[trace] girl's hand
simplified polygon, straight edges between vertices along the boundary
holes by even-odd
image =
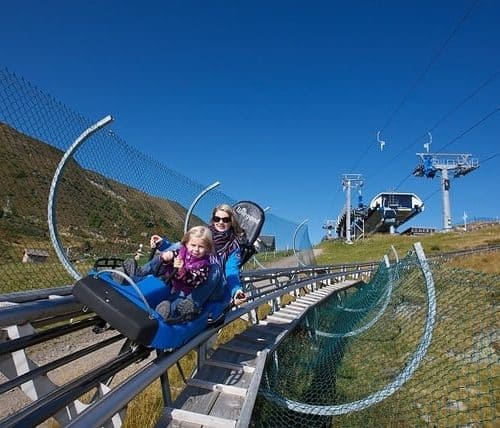
[[[164,262],[168,262],[172,260],[174,257],[174,255],[172,251],[166,251],[162,253],[161,254],[161,258]]]
[[[184,263],[184,261],[182,259],[177,257],[177,258],[174,259],[173,267],[181,269],[183,267]]]
[[[235,295],[233,299],[233,303],[236,305],[239,305],[243,303],[247,300],[247,296],[246,295],[243,291],[239,290]]]
[[[152,235],[150,239],[150,247],[152,248],[156,248],[158,244],[162,241],[162,238],[158,235]]]

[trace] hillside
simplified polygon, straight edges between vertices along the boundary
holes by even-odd
[[[331,264],[381,260],[386,253],[390,258],[395,259],[392,245],[400,258],[413,248],[414,242],[421,242],[425,252],[429,256],[437,255],[441,253],[479,247],[489,245],[500,245],[500,224],[488,224],[468,231],[454,231],[446,233],[435,233],[431,235],[414,236],[400,235],[375,234],[349,245],[340,240],[324,241],[316,247],[321,250],[321,254],[317,258],[318,264]],[[468,257],[460,262],[462,267],[473,268],[493,273],[500,273],[500,263],[494,263],[495,260],[500,262],[500,253],[498,252],[488,255],[483,262],[480,256]]]
[[[60,235],[66,248],[70,248],[74,257],[84,253],[96,253],[136,250],[138,242],[145,242],[150,234],[161,232],[176,240],[181,238],[186,210],[175,202],[158,199],[82,168],[72,160],[67,166],[60,184],[57,203],[57,221]],[[18,259],[20,248],[46,248],[48,243],[47,204],[50,186],[55,169],[63,154],[61,151],[47,144],[20,133],[6,124],[0,123],[0,161],[2,165],[2,185],[0,189],[0,256],[5,260]]]

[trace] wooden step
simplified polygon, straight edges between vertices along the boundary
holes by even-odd
[[[236,421],[219,417],[178,409],[167,407],[164,410],[162,417],[163,420],[170,418],[174,421],[179,422],[185,422],[195,424],[199,424],[200,426],[214,428],[234,428],[236,425]]]
[[[273,338],[267,337],[263,337],[263,335],[257,333],[252,334],[252,332],[250,332],[246,331],[241,333],[236,337],[239,339],[252,343],[267,343],[274,342]]]
[[[276,316],[292,320],[296,318],[297,318],[296,314],[288,313],[281,310],[277,310],[279,311],[274,311],[272,314],[272,316]]]
[[[292,307],[286,306],[288,307],[280,308],[279,312],[286,313],[296,316],[300,315],[304,312],[304,308]]]
[[[275,322],[276,323],[282,324],[284,327],[291,323],[293,320],[289,318],[281,317],[277,316],[274,314],[272,315],[268,315],[266,318],[266,320]]]
[[[238,363],[233,363],[212,359],[210,359],[205,361],[205,365],[208,365],[216,367],[224,368],[230,370],[247,372],[248,373],[252,373],[255,371],[255,367],[249,365],[243,362],[243,363],[236,364]]]
[[[233,345],[232,346],[230,342],[228,344],[224,344],[220,345],[217,349],[222,349],[228,351],[255,356],[257,356],[260,351],[260,350],[255,349],[251,349],[248,347]]]
[[[235,387],[235,386],[212,382],[205,380],[194,378],[190,378],[192,379],[187,380],[187,385],[203,389],[230,394],[242,397],[245,397],[247,392],[247,388]]]

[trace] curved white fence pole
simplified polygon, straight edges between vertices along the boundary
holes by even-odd
[[[394,246],[395,245],[391,245],[391,248],[396,258],[396,263],[400,262],[399,261],[399,257],[397,252]]]
[[[265,391],[262,393],[265,397],[281,406],[300,413],[330,416],[345,414],[364,409],[380,402],[392,395],[402,387],[405,382],[409,380],[424,358],[430,345],[436,317],[436,302],[434,282],[430,269],[421,244],[418,242],[414,244],[415,251],[424,277],[427,290],[428,306],[426,323],[424,332],[422,336],[421,341],[411,359],[405,367],[395,379],[383,389],[371,394],[363,399],[349,403],[337,405],[313,405],[294,401],[280,395]]]
[[[264,269],[265,269],[265,266],[260,263],[254,255],[252,258],[254,262],[254,264],[258,266],[259,268]],[[267,207],[263,209],[264,214],[265,213],[271,209],[270,205],[269,207],[268,205]]]
[[[252,258],[254,262],[254,264],[258,266],[259,268],[264,269],[265,269],[265,267],[262,263],[261,264],[258,260],[255,256],[256,255],[252,256]]]
[[[66,166],[67,162],[73,154],[86,139],[106,125],[113,121],[112,117],[108,115],[87,129],[79,136],[65,153],[59,163],[54,175],[50,188],[48,203],[48,223],[50,238],[56,253],[61,262],[70,275],[76,280],[81,279],[82,275],[74,268],[64,251],[59,240],[56,219],[56,201],[57,191],[59,184],[59,180]]]
[[[299,258],[295,248],[296,240],[297,235],[300,228],[308,222],[308,219],[306,219],[300,223],[296,228],[294,232],[292,243],[292,246],[293,252],[300,266],[306,266]]]
[[[186,214],[186,216],[184,226],[184,233],[186,233],[188,229],[188,226],[191,214],[199,200],[207,193],[214,188],[220,185],[220,181],[216,181],[216,182],[204,189],[193,201]]]

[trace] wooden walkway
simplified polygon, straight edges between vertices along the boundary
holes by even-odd
[[[308,309],[336,292],[350,287],[360,281],[350,280],[327,286],[300,297],[294,302],[275,312],[264,320],[250,327],[227,343],[219,346],[194,377],[187,381],[187,386],[175,402],[173,407],[165,409],[157,424],[157,427],[179,427],[188,428],[211,427],[221,428],[248,427],[267,356],[297,324]]]

